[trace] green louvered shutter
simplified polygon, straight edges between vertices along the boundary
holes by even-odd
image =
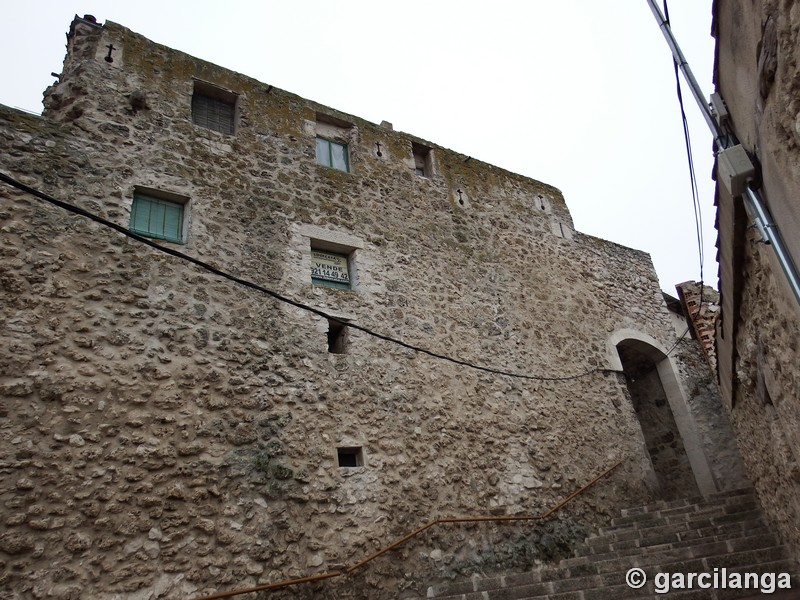
[[[192,98],[192,119],[195,124],[224,134],[232,135],[234,132],[234,104],[195,92]]]
[[[182,243],[183,239],[182,224],[183,226],[184,205],[179,203],[168,201],[138,193],[134,197],[131,212],[130,229],[135,232],[149,237]]]

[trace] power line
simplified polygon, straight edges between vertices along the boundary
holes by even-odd
[[[749,219],[757,227],[763,241],[771,247],[794,296],[795,300],[800,304],[800,274],[786,246],[778,225],[774,220],[767,205],[753,184],[753,177],[749,176],[741,191]],[[745,151],[733,134],[724,132],[718,122],[714,111],[704,97],[700,87],[682,53],[672,32],[655,0],[647,0],[674,58],[677,61],[687,83],[713,136],[715,149],[718,153],[730,151],[738,156]],[[748,158],[749,166],[737,166],[738,173],[746,175],[749,168],[756,169]]]
[[[685,330],[683,332],[678,338],[672,346],[666,353],[665,356],[669,356],[683,339],[689,331],[691,327],[687,326]]]
[[[24,184],[1,172],[0,180],[11,186],[74,214],[87,218],[161,252],[191,263],[213,274],[269,296],[278,301],[346,326],[376,338],[428,356],[479,371],[526,380],[545,381],[565,381],[578,379],[598,373],[619,373],[612,369],[594,368],[578,374],[561,376],[546,376],[517,373],[480,365],[471,362],[435,352],[374,331],[366,327],[340,319],[323,311],[289,298],[248,280],[238,277],[191,256],[157,243],[124,227],[79,207],[60,200]]]
[[[689,171],[690,183],[692,198],[699,258],[700,292],[700,303],[702,306],[703,298],[704,274],[704,245],[701,208],[695,168],[694,167],[691,141],[689,128],[684,106],[679,71],[678,61],[673,57],[673,61],[678,103],[679,103]],[[670,25],[667,0],[663,0],[665,24]]]

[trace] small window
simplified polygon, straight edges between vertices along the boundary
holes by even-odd
[[[195,81],[194,92],[192,98],[192,121],[196,125],[228,135],[233,135],[235,127],[235,108],[237,96],[232,92],[204,82]]]
[[[431,176],[432,172],[431,160],[430,155],[431,155],[430,148],[412,141],[412,149],[416,175],[427,178]]]
[[[184,203],[167,200],[144,194],[135,191],[131,210],[130,231],[149,237],[183,244]]]
[[[337,449],[338,466],[341,468],[347,468],[360,467],[364,466],[362,447],[341,447]]]
[[[350,172],[350,160],[348,143],[353,141],[355,133],[354,124],[328,114],[317,113],[315,126],[316,140],[316,163],[344,172]]]
[[[348,149],[347,144],[334,141],[318,136],[316,139],[316,160],[318,164],[336,169],[345,172],[349,172],[348,155]]]
[[[328,319],[328,331],[327,335],[328,345],[328,352],[336,354],[344,354],[346,350],[347,336],[347,325],[340,320]]]
[[[311,248],[311,276],[312,284],[317,285],[342,289],[351,289],[350,273],[348,257],[347,255]]]

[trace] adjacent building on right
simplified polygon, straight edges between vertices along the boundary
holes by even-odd
[[[718,375],[723,401],[728,407],[746,466],[767,513],[787,543],[800,555],[800,306],[772,246],[765,244],[747,211],[742,197],[733,197],[725,185],[718,185],[716,194],[721,315],[716,328]],[[715,85],[729,112],[726,126],[748,152],[756,166],[756,185],[783,239],[789,259],[797,266],[800,260],[800,3],[775,0],[714,0],[712,32],[716,39]]]

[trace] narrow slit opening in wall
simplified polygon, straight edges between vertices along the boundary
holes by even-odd
[[[339,447],[337,451],[338,466],[341,468],[351,468],[363,466],[363,452],[361,447]]]
[[[328,319],[328,330],[327,334],[328,350],[329,353],[338,354],[346,354],[347,338],[347,325],[343,322],[332,319]]]

